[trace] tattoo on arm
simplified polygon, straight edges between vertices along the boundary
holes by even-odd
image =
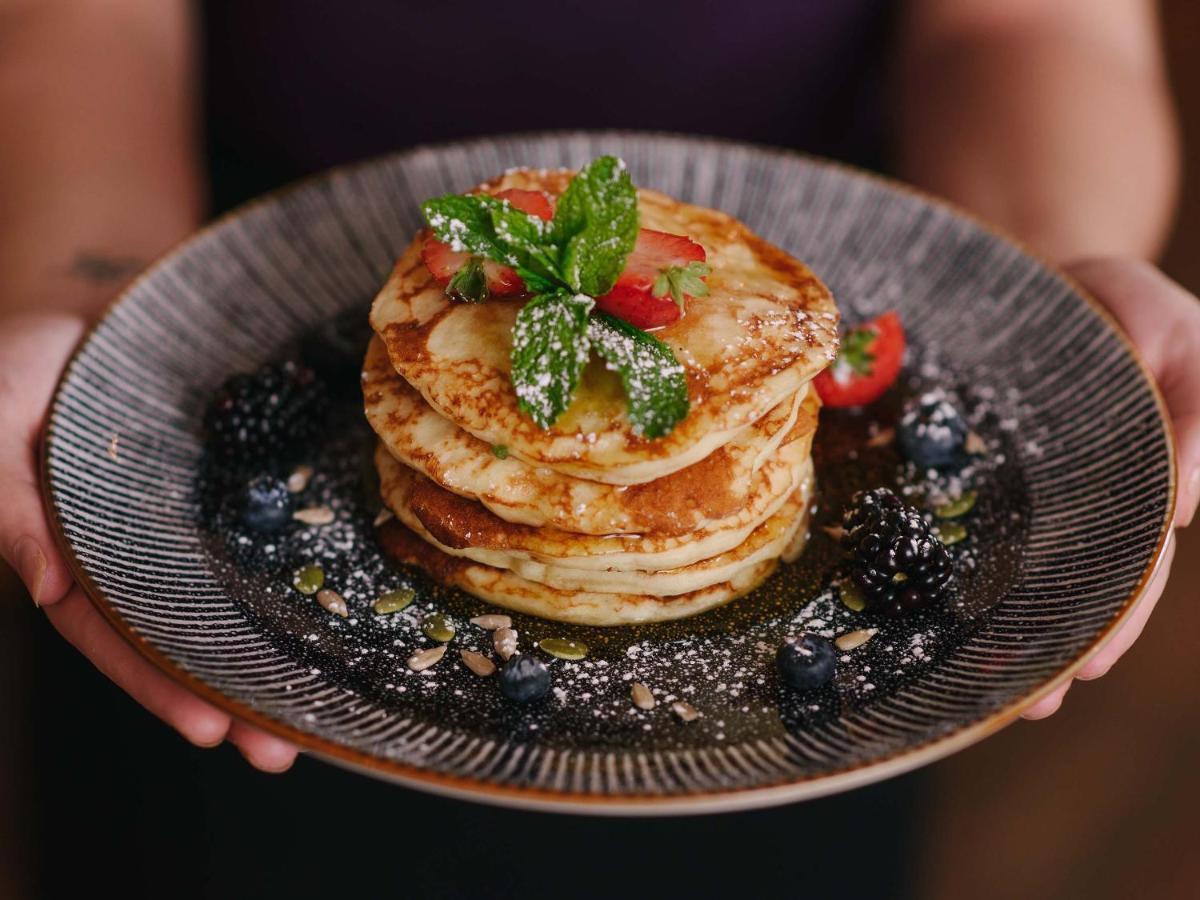
[[[119,257],[87,251],[79,251],[71,262],[69,269],[72,275],[94,285],[114,285],[126,280],[141,271],[148,263],[144,260],[132,257]]]

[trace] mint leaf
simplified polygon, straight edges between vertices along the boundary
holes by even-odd
[[[555,238],[561,249],[561,276],[572,290],[594,297],[602,296],[611,290],[636,242],[639,225],[636,191],[623,162],[615,157],[604,155],[579,171],[558,200],[554,221]]]
[[[473,303],[485,302],[490,292],[488,287],[486,274],[483,268],[483,258],[473,254],[451,278],[445,290],[445,294],[452,299]]]
[[[564,284],[557,263],[557,251],[552,238],[552,223],[513,207],[508,201],[498,201],[489,210],[495,242],[511,255],[519,268],[535,273],[543,283]],[[535,288],[529,286],[531,291],[537,292]]]
[[[628,414],[636,433],[649,438],[657,438],[671,431],[677,423],[685,418],[690,408],[684,369],[664,342],[618,318],[601,313],[592,318],[589,332],[592,345],[620,375],[628,400]]]
[[[511,357],[511,376],[520,409],[529,415],[540,428],[549,428],[569,405],[589,355],[589,314],[595,302],[589,297],[558,290],[554,293],[535,296],[519,312],[513,330]]]
[[[518,264],[516,259],[497,241],[491,213],[492,206],[500,205],[501,201],[482,195],[448,195],[429,200],[422,204],[422,211],[436,238],[450,246],[455,252],[467,251],[510,266]]]

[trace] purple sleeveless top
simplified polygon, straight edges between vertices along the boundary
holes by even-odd
[[[886,0],[623,0],[496,2],[461,0],[325,2],[314,0],[208,0],[205,4],[206,121],[215,198],[219,208],[282,182],[332,165],[421,143],[505,132],[571,128],[627,128],[708,134],[791,147],[876,167],[883,160],[879,84],[886,58],[891,3]]]

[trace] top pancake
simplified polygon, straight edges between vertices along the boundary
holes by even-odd
[[[643,484],[695,463],[728,442],[813,377],[836,355],[838,315],[829,291],[805,265],[759,238],[727,214],[675,201],[651,190],[638,191],[642,227],[690,236],[705,248],[710,267],[708,297],[690,298],[682,319],[653,333],[672,348],[685,369],[691,406],[688,416],[664,437],[650,440],[637,434],[626,414],[624,394],[617,376],[595,360],[586,369],[572,405],[552,427],[542,430],[520,410],[510,380],[511,329],[524,299],[493,299],[481,304],[452,303],[419,259],[423,231],[406,250],[374,304],[370,321],[384,340],[396,371],[415,387],[438,412],[472,434],[522,460],[574,476],[612,484]],[[488,193],[515,187],[560,194],[570,180],[571,172],[514,171],[480,188]]]

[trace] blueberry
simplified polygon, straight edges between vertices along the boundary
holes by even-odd
[[[254,479],[246,485],[243,497],[242,512],[242,521],[248,527],[259,532],[274,532],[280,530],[291,518],[294,507],[294,500],[283,480],[265,475]]]
[[[541,698],[550,690],[551,678],[548,668],[541,660],[529,655],[515,655],[500,669],[499,680],[502,693],[509,699],[519,703],[525,703]]]
[[[818,635],[805,632],[793,641],[785,642],[779,649],[776,656],[776,665],[780,675],[786,683],[795,688],[803,690],[816,689],[828,683],[834,675],[836,654],[832,642]]]
[[[938,393],[923,394],[907,404],[899,422],[897,433],[898,443],[903,454],[922,469],[951,467],[961,462],[968,429],[962,417],[952,404]]]

